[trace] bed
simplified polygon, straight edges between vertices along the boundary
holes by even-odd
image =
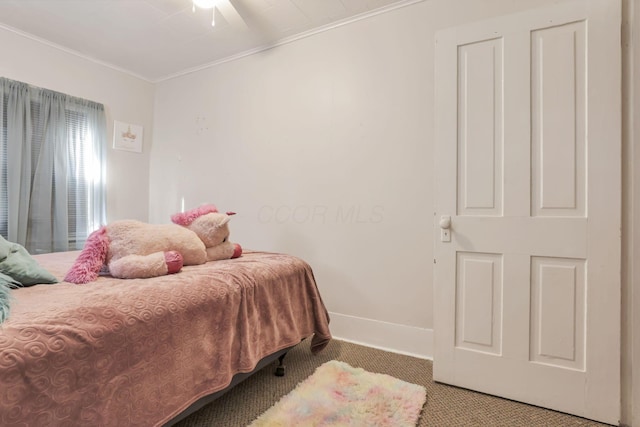
[[[151,279],[120,280],[104,275],[84,286],[63,282],[50,285],[43,284],[14,290],[10,318],[0,326],[0,426],[157,426],[170,425],[207,403],[274,359],[283,357],[287,350],[310,337],[312,353],[322,350],[331,339],[328,314],[318,291],[312,270],[306,262],[294,256],[246,250],[240,258],[184,267],[180,273]],[[62,278],[80,252],[64,252],[34,256],[39,264],[58,278]]]

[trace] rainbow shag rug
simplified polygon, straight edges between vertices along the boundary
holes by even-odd
[[[311,426],[315,427],[344,426],[415,427],[426,400],[426,389],[422,386],[406,382],[385,374],[371,373],[359,368],[355,368],[346,363],[334,360],[323,364],[308,378],[253,422],[249,427],[270,427]]]

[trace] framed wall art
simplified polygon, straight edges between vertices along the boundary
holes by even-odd
[[[119,150],[141,153],[143,146],[143,127],[139,125],[130,124],[118,121],[114,121],[114,135],[113,148]]]

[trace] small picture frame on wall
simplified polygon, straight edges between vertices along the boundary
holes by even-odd
[[[143,127],[139,125],[130,124],[118,121],[114,121],[114,135],[113,148],[117,150],[121,150],[139,153],[142,153],[143,139]]]

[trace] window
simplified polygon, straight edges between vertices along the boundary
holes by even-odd
[[[6,79],[0,78],[0,197],[0,234],[9,240],[20,243],[33,253],[81,249],[88,235],[105,222],[104,162],[105,156],[106,125],[103,105]]]

